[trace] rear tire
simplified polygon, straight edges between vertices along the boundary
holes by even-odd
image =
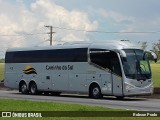
[[[35,84],[34,82],[30,84],[29,90],[30,94],[35,95],[38,93],[36,82]]]
[[[91,86],[89,93],[89,95],[90,97],[95,99],[102,98],[104,96],[101,94],[101,90],[99,86],[95,84],[96,85]]]
[[[22,82],[20,85],[20,90],[22,94],[27,94],[28,92],[27,86],[25,82]]]

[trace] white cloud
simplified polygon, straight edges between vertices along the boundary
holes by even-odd
[[[134,17],[126,14],[124,14],[117,12],[109,10],[102,9],[98,9],[100,10],[97,10],[97,14],[98,14],[103,17],[106,21],[106,25],[108,21],[106,20],[110,20],[111,21],[110,23],[111,25],[109,26],[114,26],[111,28],[114,28],[116,32],[121,32],[123,33],[119,34],[119,38],[121,36],[125,37],[129,37],[133,36],[135,39],[135,35],[138,39],[139,36],[144,36],[151,35],[151,33],[158,30],[159,32],[159,27],[156,27],[160,25],[160,19],[158,18],[150,20],[152,19],[148,19],[144,18],[143,19],[139,17],[137,18],[135,15]]]
[[[74,34],[70,33],[71,34],[68,34],[62,38],[62,41],[67,41],[67,42],[75,40],[76,41],[80,41]]]
[[[80,29],[89,30],[93,30],[97,29],[98,25],[99,24],[95,21],[91,22],[89,19],[87,14],[81,11],[73,10],[71,11],[67,10],[61,6],[59,6],[52,2],[52,5],[50,0],[37,0],[36,2],[31,5],[32,12],[35,13],[42,15],[43,19],[45,18],[45,22],[48,22],[48,24],[51,24],[55,26],[59,26],[69,28]]]
[[[130,32],[141,31],[159,31],[160,22],[159,13],[155,17],[151,18],[150,16],[141,15],[135,16],[138,14],[130,14],[130,11],[124,12],[113,7],[104,7],[100,6],[96,7],[92,1],[91,4],[84,4],[82,1],[82,4],[78,6],[74,6],[74,8],[78,8],[76,10],[72,9],[71,5],[67,8],[71,8],[69,10],[64,7],[59,5],[55,3],[51,0],[36,0],[32,3],[26,5],[26,1],[22,0],[17,0],[11,3],[9,0],[5,1],[6,0],[0,0],[0,27],[1,25],[0,34],[2,35],[6,34],[13,35],[21,35],[23,36],[10,36],[8,37],[0,36],[0,50],[6,48],[11,47],[15,47],[32,46],[37,45],[50,38],[48,37],[50,36],[41,34],[35,35],[22,35],[28,33],[46,33],[50,30],[44,27],[46,25],[51,25],[56,27],[72,29],[91,31],[97,30],[104,31]],[[97,40],[109,38],[114,39],[117,37],[117,39],[122,36],[123,38],[134,39],[143,39],[142,35],[145,35],[146,39],[146,40],[151,39],[159,39],[159,35],[151,36],[146,36],[148,34],[107,34],[109,35],[103,34],[93,33],[93,34],[82,31],[67,30],[61,29],[53,28],[53,31],[57,33],[54,34],[53,40],[62,41],[77,41],[88,40],[92,37],[93,40]],[[83,9],[83,11],[77,10],[86,7],[89,9]],[[46,42],[42,45],[49,45],[49,42]],[[103,1],[101,4],[105,3]],[[84,5],[84,7],[80,6]]]
[[[109,11],[108,9],[108,11],[104,9],[100,8],[101,9],[97,10],[97,13],[103,17],[107,19],[109,19],[114,20],[112,21],[119,24],[123,23],[127,23],[125,24],[130,23],[131,23],[135,22],[135,18],[131,16],[124,15],[120,13],[113,11]]]
[[[48,32],[46,28],[43,26],[48,25],[52,25],[56,27],[70,28],[74,29],[91,30],[96,30],[98,27],[98,22],[96,21],[91,21],[88,16],[87,13],[81,11],[75,10],[68,10],[63,7],[56,4],[51,0],[36,0],[35,2],[30,5],[30,7],[25,6],[25,4],[21,1],[22,2],[17,2],[13,4],[6,1],[0,1],[0,26],[1,24],[0,34],[2,35],[6,34],[11,35],[22,35],[22,36],[12,36],[6,37],[0,36],[0,46],[2,46],[6,48],[9,47],[15,47],[32,46],[37,43],[41,42],[49,38],[48,35],[44,36],[45,35],[38,35],[30,36],[24,35],[24,37],[22,34],[31,33],[41,33]],[[67,39],[70,41],[81,40],[87,39],[87,34],[84,32],[67,31],[63,30],[55,29],[54,30],[56,33],[54,39],[60,38],[60,39],[64,41]]]

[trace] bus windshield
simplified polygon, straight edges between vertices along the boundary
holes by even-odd
[[[147,57],[143,56],[145,55],[143,50],[135,49],[122,49],[124,50],[126,54],[126,58],[122,59],[123,63],[124,72],[127,78],[133,79],[142,80],[150,79],[151,77],[151,71],[149,63],[149,59],[148,61]]]

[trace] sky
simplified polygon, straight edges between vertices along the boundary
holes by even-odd
[[[160,0],[0,0],[0,58],[4,56],[6,49],[13,47],[20,47],[43,46],[49,46],[49,36],[47,33],[51,30],[44,26],[49,25],[53,26],[53,32],[57,32],[53,34],[53,42],[56,43],[78,41],[105,42],[113,40],[129,40],[132,42],[137,43],[147,41],[148,43],[148,49],[152,49],[152,44],[157,42],[160,38]],[[98,31],[96,32],[86,32],[88,31]]]

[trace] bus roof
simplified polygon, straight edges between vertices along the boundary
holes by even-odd
[[[59,43],[52,46],[38,47],[34,47],[18,48],[11,48],[7,50],[7,52],[16,51],[26,51],[41,50],[57,49],[62,49],[77,48],[92,48],[107,49],[111,49],[109,50],[116,49],[142,49],[136,45],[133,44],[128,41],[114,41],[108,42],[104,41],[106,42],[93,42],[95,43],[91,42],[68,42],[60,44]]]

